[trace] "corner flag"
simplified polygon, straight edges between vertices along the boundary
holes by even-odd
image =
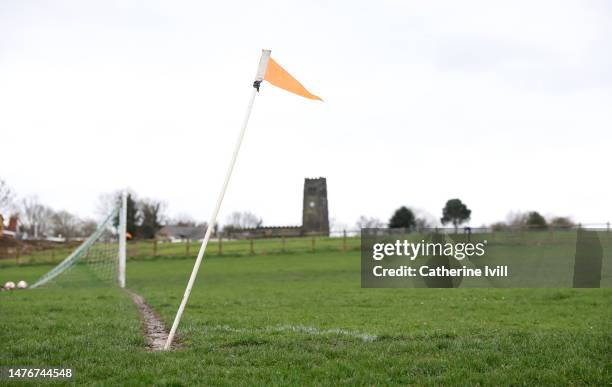
[[[303,97],[316,100],[322,100],[321,98],[309,92],[305,87],[283,68],[272,58],[270,56],[271,50],[263,50],[254,87],[258,89],[262,80],[265,80],[275,86]]]
[[[190,277],[182,300],[176,315],[167,340],[164,347],[165,350],[169,349],[174,337],[179,323],[187,303],[213,229],[216,223],[218,214],[242,143],[254,102],[256,96],[260,90],[261,82],[265,80],[278,87],[306,98],[323,101],[322,99],[311,93],[299,82],[270,57],[271,50],[263,50],[260,60],[251,96],[243,122],[225,178],[217,199],[216,205],[210,218],[202,244],[200,248]]]

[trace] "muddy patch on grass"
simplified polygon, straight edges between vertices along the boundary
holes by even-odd
[[[144,301],[143,297],[130,290],[126,289],[126,291],[130,296],[138,308],[142,318],[144,331],[148,346],[151,351],[161,351],[163,349],[168,337],[169,331],[162,320],[159,317],[155,311]],[[176,337],[171,347],[173,349],[177,348]]]

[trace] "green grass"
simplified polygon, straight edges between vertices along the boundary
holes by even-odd
[[[204,263],[178,333],[184,348],[168,353],[147,353],[137,310],[126,295],[116,288],[102,286],[81,288],[51,287],[39,290],[0,293],[0,365],[73,366],[78,383],[109,385],[263,385],[286,384],[299,385],[344,384],[375,385],[402,384],[431,385],[451,384],[470,385],[610,385],[612,381],[612,290],[604,289],[360,289],[359,252],[325,252],[209,258]],[[194,260],[190,258],[135,260],[128,263],[128,286],[145,297],[167,323],[172,321]],[[52,266],[48,265],[9,266],[0,269],[0,281],[25,279],[30,282]],[[374,341],[364,341],[359,334],[377,336]],[[309,333],[305,327],[316,328],[318,333]]]

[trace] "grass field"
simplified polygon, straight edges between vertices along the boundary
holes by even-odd
[[[612,385],[612,290],[600,289],[360,289],[359,252],[324,252],[224,257],[213,256],[205,261],[178,333],[183,348],[167,353],[146,351],[139,313],[125,292],[104,286],[60,287],[0,293],[0,366],[69,366],[75,369],[77,383],[108,385],[187,385],[191,384],[260,385],[289,384],[297,385],[346,384],[375,385],[402,384],[432,385],[449,384],[472,385]],[[141,294],[169,325],[172,321],[193,263],[193,258],[160,258],[128,262],[128,287]],[[31,282],[52,267],[48,264],[1,267],[0,281],[23,279]]]

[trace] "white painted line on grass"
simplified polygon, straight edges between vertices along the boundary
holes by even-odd
[[[359,339],[365,342],[371,342],[377,339],[377,335],[344,329],[340,328],[324,329],[300,325],[286,325],[270,326],[262,328],[237,328],[226,325],[218,325],[214,326],[208,326],[207,329],[214,331],[219,331],[239,333],[285,332],[305,333],[315,335],[341,335]]]

